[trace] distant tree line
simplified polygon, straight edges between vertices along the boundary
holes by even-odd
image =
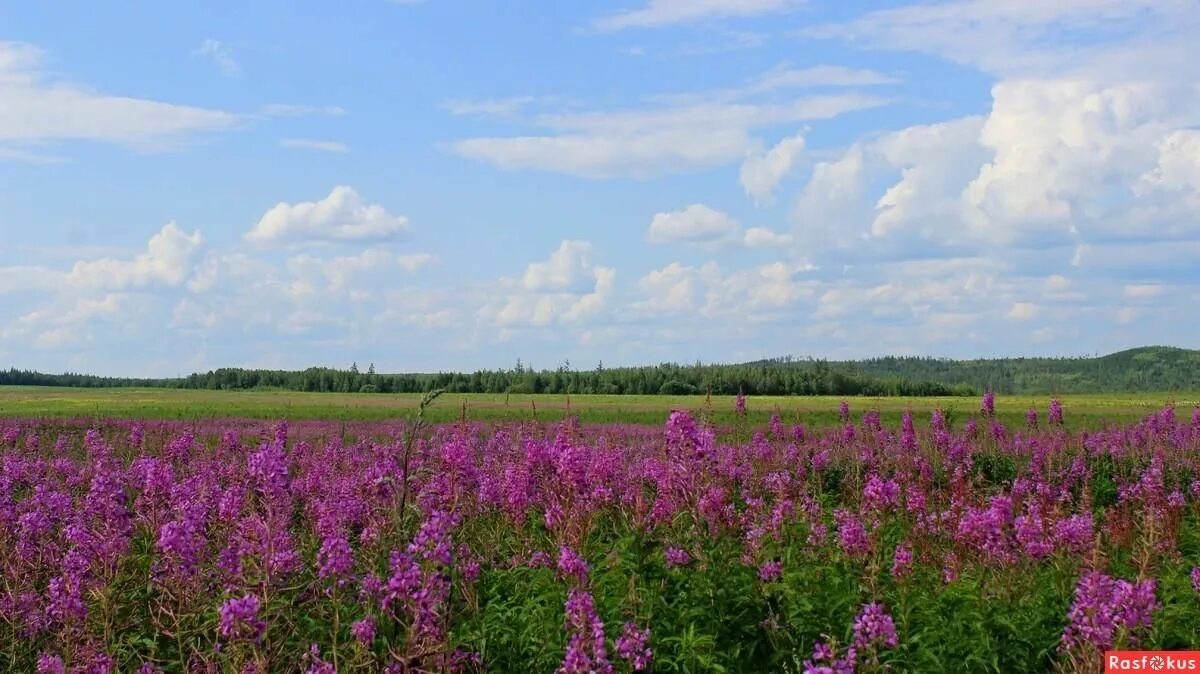
[[[943,360],[927,358],[883,358],[830,365],[868,378],[893,377],[933,381],[950,386],[966,386],[982,390],[990,388],[1000,393],[1026,394],[1156,392],[1200,392],[1200,351],[1168,347],[1144,347],[1091,358],[1021,358],[978,360]]]
[[[952,387],[967,387],[980,391],[989,389],[1006,394],[1177,392],[1200,392],[1200,351],[1169,347],[1153,346],[1126,350],[1103,356],[1063,358],[1011,358],[959,360],[918,357],[888,357],[828,363],[830,368],[869,379],[899,379],[909,381],[929,381]],[[807,361],[778,359],[759,363],[787,367],[809,367]]]
[[[14,370],[0,373],[0,385],[111,387],[139,386],[218,390],[273,389],[292,391],[386,393],[422,392],[436,388],[465,393],[626,394],[668,394],[825,395],[907,396],[973,395],[978,392],[969,387],[908,380],[898,377],[876,378],[834,369],[823,361],[813,361],[808,368],[780,367],[774,364],[710,365],[661,364],[657,366],[606,368],[601,365],[585,372],[565,365],[553,370],[536,370],[519,363],[509,370],[480,370],[470,373],[443,373],[379,374],[372,365],[364,372],[355,365],[348,370],[313,367],[300,371],[224,368],[176,379],[141,379],[96,377],[74,374],[54,375]]]
[[[1142,392],[1200,392],[1200,351],[1163,347],[1145,347],[1092,358],[1015,358],[964,360],[906,357],[893,357],[837,362],[789,357],[729,365],[663,363],[657,366],[572,369],[568,362],[553,370],[534,369],[519,362],[513,368],[459,373],[379,374],[372,365],[362,372],[355,364],[348,369],[316,367],[298,371],[224,368],[173,379],[145,379],[95,376],[72,373],[55,375],[15,369],[0,372],[0,385],[31,385],[87,387],[161,387],[216,390],[275,389],[295,391],[387,393],[418,392],[439,388],[452,392],[503,393],[712,394],[721,395],[845,395],[896,396],[973,395],[988,389],[1007,394]]]

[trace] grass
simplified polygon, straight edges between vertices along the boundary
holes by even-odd
[[[220,391],[142,388],[105,389],[5,386],[0,387],[0,417],[40,418],[47,417],[103,417],[195,420],[212,418],[291,419],[317,419],[337,421],[372,421],[406,418],[414,414],[422,394],[346,394],[256,390],[250,391]],[[457,420],[465,413],[469,419],[487,421],[556,420],[570,413],[587,423],[661,424],[672,409],[704,409],[705,396],[473,394],[444,394],[425,414],[434,423]],[[1136,420],[1170,402],[1177,405],[1182,415],[1200,400],[1200,394],[1161,393],[1151,394],[1060,395],[1070,425],[1093,427]],[[837,410],[843,396],[763,396],[747,398],[750,420],[760,424],[777,411],[787,424],[799,419],[810,425],[824,426],[837,421]],[[847,398],[855,421],[868,409],[878,409],[886,422],[895,422],[907,408],[924,421],[935,407],[945,410],[952,421],[978,411],[978,397],[881,398]],[[1023,424],[1026,409],[1035,406],[1043,420],[1049,396],[997,396],[997,415],[1008,424]],[[712,396],[711,405],[716,421],[733,420],[733,396]]]

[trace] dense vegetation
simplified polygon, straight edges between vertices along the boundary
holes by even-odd
[[[1016,394],[1086,393],[1200,391],[1200,351],[1167,347],[1144,347],[1091,358],[1019,358],[960,360],[890,357],[829,364],[834,369],[867,377],[930,381],[945,385]]]
[[[876,378],[831,369],[825,362],[816,361],[809,367],[780,367],[770,364],[680,366],[673,364],[626,368],[604,368],[582,371],[564,366],[554,370],[535,370],[519,364],[511,370],[485,370],[468,373],[406,374],[378,374],[371,365],[364,373],[356,365],[347,370],[320,368],[292,371],[225,368],[177,379],[134,379],[89,377],[81,374],[53,375],[13,370],[0,373],[0,384],[99,387],[143,386],[217,390],[242,390],[263,388],[313,392],[344,392],[412,393],[440,389],[453,393],[646,394],[780,395],[923,396],[970,395],[974,390],[965,386],[955,387],[894,377]]]
[[[453,393],[505,393],[675,395],[690,394],[924,396],[970,395],[988,390],[1011,394],[1107,393],[1200,391],[1200,351],[1163,347],[1145,347],[1093,358],[1022,358],[959,360],[912,357],[889,357],[855,361],[828,362],[823,360],[781,358],[736,365],[676,364],[579,370],[566,365],[553,370],[536,370],[520,364],[509,370],[482,370],[469,373],[430,373],[380,374],[371,365],[367,370],[314,367],[299,371],[224,368],[175,379],[110,378],[69,373],[58,375],[16,370],[0,371],[0,384],[87,387],[161,387],[215,390],[272,389],[311,392],[417,393],[439,388]]]
[[[1200,645],[1200,411],[1165,409],[1134,425],[1080,434],[1057,401],[1014,426],[997,421],[988,395],[979,412],[953,421],[935,411],[926,425],[907,415],[896,428],[843,405],[832,426],[749,425],[743,399],[732,410],[742,421],[721,432],[687,412],[672,413],[664,428],[532,424],[364,425],[348,436],[335,424],[161,423],[110,421],[0,421],[0,670],[27,672],[422,672],[839,672],[1099,672],[1107,648],[1189,649]]]

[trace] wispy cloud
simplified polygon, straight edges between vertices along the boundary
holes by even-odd
[[[593,23],[595,27],[604,31],[614,31],[632,28],[648,28],[713,19],[737,17],[747,17],[784,12],[804,4],[802,0],[648,0],[646,6],[600,18]]]
[[[225,75],[233,76],[241,73],[241,67],[234,57],[230,48],[225,44],[213,38],[206,38],[193,52],[193,56],[204,58],[209,60],[216,64]]]
[[[853,90],[795,95],[763,96],[792,88],[836,86],[840,83],[883,83],[891,79],[872,71],[825,67],[802,70],[776,69],[742,87],[656,96],[650,104],[611,110],[542,112],[533,119],[541,134],[506,137],[471,138],[454,143],[452,148],[461,155],[488,162],[507,169],[538,169],[596,178],[625,176],[644,177],[692,170],[740,161],[762,143],[753,137],[754,129],[834,118],[847,112],[885,105],[890,99]]]
[[[266,105],[259,109],[259,114],[271,117],[288,117],[321,116],[337,117],[346,114],[346,110],[338,106],[324,106],[289,104],[276,103]]]
[[[167,103],[149,99],[99,93],[90,88],[51,80],[43,67],[43,52],[35,46],[23,43],[0,42],[0,117],[0,141],[33,143],[69,140],[83,140],[116,143],[144,150],[168,149],[198,133],[231,128],[239,122],[239,116],[225,111]],[[8,147],[3,151],[10,157],[36,160],[37,156],[27,151]]]
[[[349,150],[348,146],[342,142],[327,140],[322,140],[298,138],[288,138],[279,140],[279,145],[284,148],[303,149],[333,153],[344,153]]]

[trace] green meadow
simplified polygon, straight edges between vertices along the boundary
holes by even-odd
[[[153,388],[81,388],[0,386],[0,417],[51,418],[73,417],[171,419],[247,418],[252,419],[312,419],[342,421],[375,421],[410,417],[415,412],[421,394],[310,393],[272,390],[222,391]],[[551,421],[571,415],[586,423],[660,424],[673,409],[710,410],[717,422],[733,421],[733,396],[565,395],[508,394],[442,394],[425,413],[431,422],[450,422],[464,417],[478,421]],[[921,417],[940,407],[952,421],[979,411],[978,397],[902,397],[754,396],[746,398],[750,421],[763,422],[776,413],[788,424],[799,420],[813,427],[837,423],[839,403],[845,398],[856,421],[865,410],[878,409],[885,422],[896,422],[906,409]],[[1167,404],[1174,404],[1182,411],[1200,403],[1200,394],[1142,393],[1134,394],[1082,394],[1061,396],[1069,424],[1079,427],[1097,427],[1136,420]],[[997,415],[1007,424],[1024,424],[1026,410],[1033,406],[1044,420],[1049,396],[997,396]]]

